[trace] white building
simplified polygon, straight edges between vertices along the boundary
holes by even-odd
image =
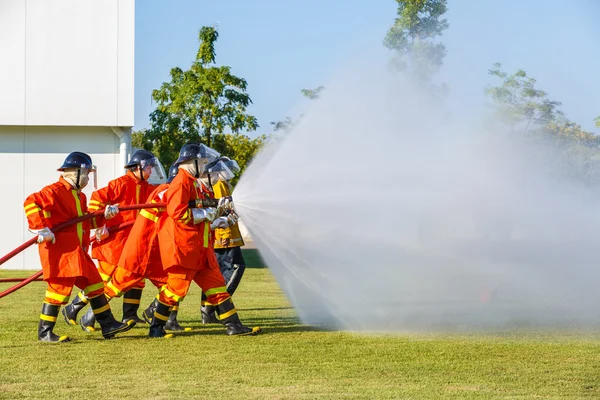
[[[23,202],[26,196],[57,180],[60,174],[56,171],[70,151],[82,151],[90,154],[98,169],[98,184],[101,188],[110,180],[122,174],[124,161],[129,158],[132,127],[134,123],[134,0],[0,0],[0,173],[3,190],[0,200],[2,219],[0,234],[0,258],[33,236],[28,230],[23,210]],[[37,248],[35,245],[0,268],[40,269]],[[91,185],[85,190],[89,197]]]

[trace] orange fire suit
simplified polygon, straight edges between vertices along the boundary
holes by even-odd
[[[38,245],[44,280],[48,283],[45,301],[51,304],[61,305],[67,303],[74,285],[82,289],[89,298],[93,298],[103,293],[103,285],[102,280],[93,262],[88,253],[90,228],[96,228],[106,222],[103,216],[98,216],[63,229],[55,233],[55,243],[47,242]],[[46,227],[50,229],[62,223],[88,213],[86,195],[73,189],[71,185],[61,177],[59,181],[45,187],[39,192],[31,194],[24,202],[24,208],[30,229],[39,230]]]
[[[108,205],[118,204],[121,206],[140,204],[145,202],[149,194],[155,187],[144,180],[138,180],[130,170],[125,175],[110,181],[107,186],[92,193],[89,207],[90,211],[95,211],[103,209]],[[109,281],[119,260],[126,241],[131,231],[132,227],[128,227],[110,235],[107,239],[92,244],[92,258],[97,259],[99,265],[98,269],[105,283]],[[121,212],[111,219],[106,224],[107,228],[113,227],[125,222],[134,221],[139,211],[135,210]],[[143,288],[143,282],[140,288]]]
[[[219,304],[229,299],[224,280],[220,272],[211,241],[212,235],[209,221],[203,221],[198,224],[194,224],[192,211],[189,207],[189,202],[203,197],[202,186],[191,174],[181,168],[165,193],[166,210],[167,216],[164,220],[158,234],[161,257],[164,269],[168,272],[168,282],[159,295],[159,301],[167,305],[172,306],[183,300],[187,293],[192,279],[200,286],[207,295],[209,304]]]
[[[167,281],[167,275],[162,266],[158,241],[158,233],[160,225],[160,219],[164,214],[164,208],[142,209],[137,217],[126,242],[116,269],[113,274],[111,281],[107,283],[105,293],[111,297],[116,297],[136,286],[147,277],[159,290]],[[169,184],[160,184],[148,197],[148,203],[161,203]]]

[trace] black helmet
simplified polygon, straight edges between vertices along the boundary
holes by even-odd
[[[71,152],[66,158],[62,166],[57,171],[62,171],[69,168],[86,168],[91,171],[95,170],[95,166],[93,165],[91,157],[87,154],[82,152]]]
[[[172,183],[170,182],[174,179],[178,172],[178,165],[177,163],[173,163],[169,169],[169,175],[167,181],[167,183]]]
[[[220,155],[217,151],[203,144],[189,143],[183,146],[180,151],[179,157],[175,163],[178,164],[185,161],[202,158],[212,161],[212,160]]]
[[[145,150],[137,150],[131,157],[129,161],[124,167],[125,168],[132,168],[136,166],[141,165],[143,160],[153,160],[155,157],[152,152]]]

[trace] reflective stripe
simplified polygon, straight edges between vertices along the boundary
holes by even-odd
[[[190,222],[192,214],[189,208],[179,220],[181,222],[184,224],[186,224]]]
[[[98,314],[102,313],[110,309],[110,306],[107,302],[107,304],[97,309],[95,309],[94,308],[93,313],[97,315]]]
[[[46,321],[52,322],[56,322],[57,321],[57,317],[49,316],[44,314],[40,314],[40,319]]]
[[[182,298],[183,297],[178,296],[170,291],[166,288],[164,289],[164,293],[166,296],[171,298],[178,302],[181,302]]]
[[[90,203],[90,207],[92,205],[96,205],[100,207],[106,206],[102,203],[96,200],[90,200],[89,205]]]
[[[225,313],[220,315],[217,312],[216,315],[219,320],[223,320],[237,313],[237,311],[234,307],[233,309]]]
[[[218,287],[210,289],[205,292],[205,294],[207,297],[212,295],[215,294],[222,293],[226,293],[227,291],[226,285],[221,287]]]
[[[110,281],[111,281],[111,276],[109,275],[104,274],[100,272],[99,273],[104,283],[106,283]]]
[[[157,222],[159,218],[151,213],[144,209],[143,208],[140,212],[140,215],[154,222]]]
[[[154,317],[158,318],[159,319],[164,321],[168,321],[169,317],[170,316],[165,316],[155,311],[154,313]]]
[[[51,212],[49,211],[43,211],[43,214],[45,218],[50,218],[51,216]]]
[[[106,283],[107,288],[111,289],[115,294],[115,295],[119,297],[123,294],[122,293],[116,286],[114,286],[112,282],[107,282],[109,283]]]
[[[136,299],[123,298],[123,303],[130,304],[140,304],[140,300]]]
[[[75,199],[78,216],[83,216],[80,200],[78,196],[78,194],[76,190],[72,190],[72,193]],[[77,234],[79,238],[80,244],[82,247],[83,245],[83,224],[84,223],[81,222],[77,223]]]
[[[67,303],[70,297],[71,296],[66,296],[51,292],[47,290],[45,294],[45,297],[51,299],[64,303]]]
[[[176,305],[172,307],[172,311],[178,311],[179,307],[180,306]]]
[[[85,295],[87,295],[91,292],[99,289],[103,289],[104,287],[104,282],[99,282],[99,283],[91,285],[85,288],[84,291]]]
[[[36,207],[36,208],[30,210],[25,213],[26,216],[28,216],[34,213],[40,212],[41,210],[41,209]]]
[[[140,193],[141,187],[138,183],[138,185],[136,185],[136,204],[140,204]],[[140,210],[137,210],[138,215],[140,212]],[[143,174],[142,172],[141,174]]]
[[[208,248],[209,246],[209,239],[210,225],[208,221],[205,222],[204,231],[204,248]]]
[[[36,203],[31,203],[31,204],[24,206],[24,210],[26,211],[31,208],[35,207],[39,208]]]
[[[83,302],[87,304],[89,301],[85,296],[85,294],[84,293],[80,291],[77,295]]]

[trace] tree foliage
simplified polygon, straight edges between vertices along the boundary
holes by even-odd
[[[407,71],[420,82],[428,82],[441,66],[446,53],[446,49],[443,43],[436,43],[435,39],[443,33],[449,26],[447,20],[441,17],[447,12],[447,0],[395,0],[398,4],[397,15],[394,24],[389,30],[384,40],[384,45],[395,52],[395,56],[392,61],[392,66],[399,71]]]
[[[296,121],[291,118],[286,116],[283,121],[275,121],[269,122],[273,127],[273,131],[277,132],[279,131],[284,132],[288,131],[294,127],[299,121],[303,117],[302,113]],[[320,86],[314,89],[300,89],[303,96],[311,100],[314,100],[320,98],[321,94],[325,89],[325,86]]]
[[[221,153],[222,155],[227,156],[237,161],[240,167],[241,171],[232,181],[232,185],[236,185],[238,179],[261,148],[270,138],[266,135],[262,135],[252,138],[246,135],[237,133],[233,134],[215,134],[213,140],[213,148]]]
[[[599,116],[595,119],[596,125],[598,127],[600,127],[600,116]]]
[[[253,131],[257,129],[258,125],[256,118],[245,111],[252,102],[250,96],[246,93],[247,83],[245,79],[232,75],[230,66],[215,66],[215,43],[218,37],[218,31],[212,27],[202,27],[198,37],[200,45],[195,60],[189,69],[185,71],[178,67],[172,68],[170,72],[171,81],[162,83],[160,88],[153,91],[152,98],[157,104],[156,110],[151,113],[150,118],[151,126],[144,136],[146,140],[152,143],[154,149],[167,160],[173,160],[172,153],[188,142],[201,142],[211,147],[214,134],[221,134],[227,129],[234,133],[244,130]]]

